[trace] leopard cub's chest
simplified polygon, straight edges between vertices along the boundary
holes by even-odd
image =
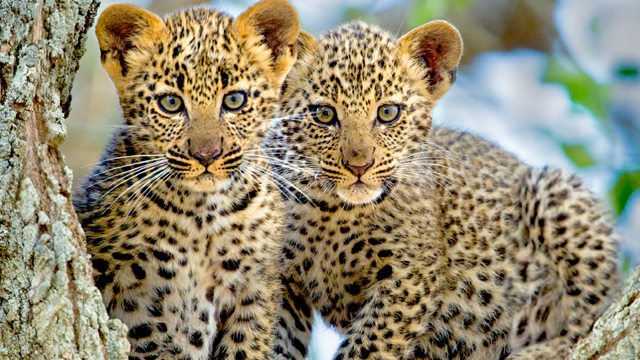
[[[314,305],[333,326],[346,327],[348,322],[361,307],[367,290],[376,280],[379,272],[394,260],[401,248],[406,234],[401,231],[393,231],[401,225],[399,219],[366,216],[358,209],[346,210],[330,207],[317,207],[312,211],[305,211],[304,216],[299,216],[295,206],[290,210],[285,235],[285,256],[288,260],[288,273],[293,275],[295,283],[302,288]]]
[[[183,199],[184,206],[168,205],[181,203],[167,195],[160,201],[142,203],[134,212],[129,212],[122,216],[107,216],[92,219],[92,223],[87,227],[88,250],[92,253],[96,284],[104,293],[106,303],[119,296],[120,291],[126,290],[129,294],[153,292],[169,283],[177,291],[185,294],[198,289],[207,289],[214,286],[232,287],[245,281],[244,268],[266,266],[267,261],[255,261],[266,259],[277,251],[278,238],[281,221],[272,199],[260,192],[245,205],[244,211],[232,211],[238,208],[237,199],[226,199],[222,201],[216,197]]]

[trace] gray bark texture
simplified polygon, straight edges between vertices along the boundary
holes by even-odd
[[[129,347],[126,337],[126,327],[119,321],[109,320],[99,292],[93,284],[90,265],[84,242],[84,235],[70,201],[72,175],[57,147],[66,139],[65,119],[70,109],[70,92],[80,58],[83,54],[86,34],[94,19],[98,2],[89,0],[0,0],[0,359],[126,359]]]
[[[633,360],[640,359],[640,267],[638,267],[627,281],[621,296],[616,300],[595,324],[592,331],[575,346],[568,360]]]

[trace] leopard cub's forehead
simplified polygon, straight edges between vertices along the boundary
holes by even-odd
[[[359,59],[366,61],[370,61],[374,58],[387,57],[395,50],[395,40],[387,32],[376,26],[367,24],[360,22],[352,22],[329,31],[319,39],[320,46],[327,58],[335,58],[336,60],[351,61]]]
[[[212,9],[201,7],[178,12],[168,16],[164,19],[169,35],[157,43],[141,71],[146,74],[152,68],[152,79],[146,78],[145,83],[151,80],[157,82],[159,86],[166,85],[189,94],[193,101],[197,102],[208,103],[214,98],[215,94],[228,85],[240,81],[245,77],[243,73],[251,62],[251,52],[244,51],[241,43],[232,30],[233,19],[229,16]]]
[[[318,52],[315,58],[316,64],[321,68],[320,75],[327,83],[337,84],[338,91],[329,85],[327,96],[338,100],[343,95],[354,100],[364,96],[375,96],[379,101],[386,91],[397,84],[399,80],[397,75],[401,72],[403,62],[397,50],[396,40],[388,33],[378,27],[360,22],[354,22],[339,27],[326,33],[318,41]]]
[[[174,45],[173,51],[178,45],[182,48],[172,52],[170,51],[167,55],[175,58],[182,52],[188,48],[194,54],[190,59],[196,62],[201,61],[212,60],[225,54],[231,54],[235,50],[236,40],[230,33],[230,28],[233,20],[230,16],[215,10],[203,7],[197,7],[195,8],[186,10],[175,13],[166,17],[165,22],[171,36],[166,39],[165,43]]]

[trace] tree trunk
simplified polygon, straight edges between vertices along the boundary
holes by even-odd
[[[99,292],[93,284],[89,259],[85,249],[84,236],[70,201],[71,174],[57,148],[66,137],[65,118],[69,113],[71,87],[84,47],[86,34],[94,19],[98,2],[89,0],[0,0],[0,359],[126,359],[129,348],[125,326],[117,320],[109,320]]]
[[[629,360],[640,359],[640,268],[639,266],[628,280],[622,294],[595,324],[591,333],[577,344],[570,355],[569,360]]]

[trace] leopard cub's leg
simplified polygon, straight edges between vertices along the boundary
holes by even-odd
[[[284,280],[283,291],[278,310],[275,333],[274,344],[274,357],[280,360],[288,359],[303,360],[307,357],[311,336],[313,320],[312,307],[305,297],[297,292],[295,286]]]
[[[259,274],[265,270],[258,271],[256,266],[256,270],[250,270],[244,274],[246,282],[238,286],[228,285],[214,290],[213,302],[220,305],[217,317],[218,330],[213,343],[212,359],[235,359],[258,360],[270,359],[272,355],[273,328],[275,323],[276,303],[279,296],[279,291],[274,276],[267,281]],[[269,269],[273,273],[276,269]]]

